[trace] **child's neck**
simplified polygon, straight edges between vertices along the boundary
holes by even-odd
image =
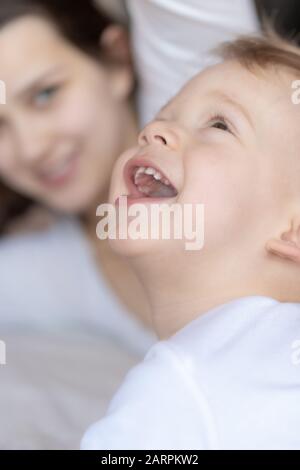
[[[181,261],[177,258],[175,265],[168,260],[164,260],[162,256],[148,255],[133,261],[134,268],[141,280],[143,285],[146,290],[151,307],[152,315],[152,322],[159,339],[166,339],[174,334],[200,315],[217,306],[241,297],[257,295],[273,297],[272,292],[262,285],[257,284],[257,274],[251,278],[251,274],[242,271],[235,273],[223,258],[222,263],[217,261],[208,269],[204,259],[200,270],[199,261],[193,264]]]

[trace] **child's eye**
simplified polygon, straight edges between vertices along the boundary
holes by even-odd
[[[36,94],[33,99],[35,105],[39,107],[41,107],[47,104],[55,94],[57,92],[58,88],[58,86],[50,86],[43,89]]]
[[[227,121],[223,116],[219,115],[216,115],[211,118],[210,119],[211,127],[222,130],[226,132],[228,132],[232,133],[231,129]]]

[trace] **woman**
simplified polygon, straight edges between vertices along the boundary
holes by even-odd
[[[46,326],[57,317],[59,323],[65,315],[74,325],[84,323],[86,314],[91,314],[91,325],[100,323],[110,331],[132,341],[132,335],[139,332],[137,341],[142,341],[143,333],[146,347],[152,337],[147,332],[147,304],[138,281],[122,260],[118,260],[110,251],[106,242],[97,242],[95,232],[95,211],[97,206],[106,201],[110,175],[115,158],[134,141],[138,130],[131,97],[134,85],[125,32],[89,2],[82,0],[75,3],[68,1],[25,0],[14,2],[3,0],[0,9],[0,76],[7,86],[7,104],[0,109],[1,134],[0,139],[0,164],[2,203],[1,230],[9,228],[16,214],[37,202],[61,217],[61,221],[49,228],[44,236],[16,239],[12,253],[6,243],[2,243],[2,297],[4,309],[9,310],[9,322],[19,321],[19,325],[31,324],[30,315],[34,324]],[[47,250],[40,259],[39,244],[50,245],[49,236],[56,247],[49,260]],[[33,254],[36,265],[28,267],[27,254],[36,249],[39,253]],[[120,307],[107,289],[104,283],[110,284],[120,300]],[[13,255],[18,258],[19,268],[25,267],[16,279]],[[19,296],[15,298],[15,288],[9,285],[10,271],[14,285],[18,282]],[[94,260],[87,244],[88,239],[94,251]],[[79,220],[67,219],[68,215],[77,215]]]

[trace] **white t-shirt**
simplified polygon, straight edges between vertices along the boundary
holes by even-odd
[[[300,421],[300,304],[282,303],[267,297],[251,296],[234,300],[211,310],[195,319],[167,340],[160,341],[149,350],[143,361],[127,374],[121,387],[112,399],[104,419],[90,427],[81,441],[81,448],[102,450],[115,449],[161,449],[165,450],[196,449],[300,449],[299,425]]]
[[[207,66],[220,59],[209,52],[221,42],[234,39],[237,35],[258,32],[260,28],[253,0],[141,0],[126,0],[132,23],[132,44],[140,87],[139,100],[139,106],[140,122],[142,126],[149,122],[166,102],[177,93],[182,86],[193,76]]]

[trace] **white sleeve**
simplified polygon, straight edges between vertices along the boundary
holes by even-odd
[[[89,428],[81,441],[81,450],[178,450],[207,449],[218,448],[214,420],[207,401],[198,388],[194,386],[189,375],[172,350],[166,346],[164,342],[159,342],[150,349],[142,362],[136,366],[127,374],[123,383],[113,398],[103,419]]]
[[[220,42],[232,39],[241,33],[250,33],[259,30],[259,24],[254,5],[251,0],[126,0],[132,24],[132,42],[139,82],[139,104],[140,122],[142,126],[151,120],[158,111],[172,96],[178,92],[185,82],[202,69],[217,59],[208,53],[213,48]]]

